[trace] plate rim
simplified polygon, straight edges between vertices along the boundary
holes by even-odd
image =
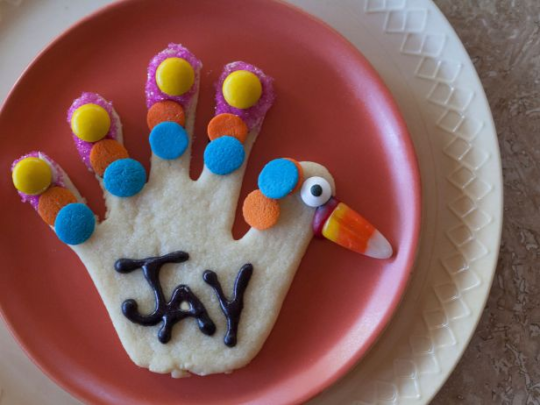
[[[482,300],[481,308],[485,308],[493,287],[502,240],[502,236],[504,221],[504,182],[502,170],[502,162],[497,135],[497,129],[485,90],[477,71],[468,52],[460,38],[452,25],[438,6],[433,0],[429,0],[438,16],[444,20],[447,26],[448,31],[463,54],[466,55],[466,63],[472,74],[476,83],[482,103],[487,109],[487,118],[493,130],[492,137],[496,144],[495,153],[496,155],[494,160],[498,163],[497,178],[498,187],[497,198],[501,203],[497,210],[497,218],[500,218],[495,231],[495,240],[496,250],[492,258],[490,267],[494,270],[492,270],[489,277],[487,291]],[[482,309],[478,314],[473,322],[473,330],[460,349],[458,354],[448,373],[444,378],[438,389],[433,392],[427,399],[429,403],[446,383],[460,362],[472,339],[481,320],[483,311]]]

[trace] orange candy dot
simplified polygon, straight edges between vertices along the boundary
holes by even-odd
[[[54,226],[57,214],[63,207],[71,203],[76,203],[77,199],[71,191],[65,188],[56,186],[50,188],[42,194],[40,195],[38,205],[38,213],[45,222],[51,226]]]
[[[112,139],[104,139],[94,144],[90,154],[90,162],[93,169],[99,176],[103,176],[106,168],[113,162],[120,159],[128,158],[130,156],[124,146],[117,141]]]
[[[233,114],[227,113],[222,113],[212,118],[208,125],[207,130],[210,140],[213,140],[222,136],[231,136],[237,139],[242,143],[246,140],[248,133],[248,128],[244,121],[239,117]]]
[[[300,163],[297,161],[291,158],[285,158],[288,160],[294,163],[297,168],[298,172],[298,182],[294,189],[293,189],[291,193],[293,193],[297,191],[301,188],[302,185],[304,180],[304,176],[303,169]]]
[[[178,103],[174,101],[170,100],[164,100],[166,101],[161,101],[154,104],[150,107],[147,113],[147,124],[150,130],[151,130],[158,124],[162,122],[169,121],[177,123],[183,127],[185,126],[185,115],[184,108]]]
[[[252,227],[259,230],[264,230],[272,227],[277,223],[280,213],[280,208],[277,200],[267,198],[260,190],[255,190],[248,195],[244,201],[243,208],[242,210],[245,221]]]

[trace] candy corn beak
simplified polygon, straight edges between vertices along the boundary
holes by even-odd
[[[385,237],[372,225],[365,219],[345,204],[340,202],[333,197],[325,204],[317,208],[313,222],[313,229],[316,236],[324,237],[333,242],[343,247],[370,257],[381,259],[386,259],[391,257],[393,253],[392,247]]]

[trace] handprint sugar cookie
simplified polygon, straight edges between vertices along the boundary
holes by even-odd
[[[171,44],[150,61],[146,86],[148,138],[152,153],[150,174],[130,156],[123,143],[121,122],[111,103],[95,93],[83,93],[69,108],[67,117],[76,147],[84,163],[95,175],[103,188],[108,210],[105,220],[99,223],[63,170],[44,152],[32,152],[16,160],[12,168],[13,182],[23,201],[29,202],[60,239],[74,250],[86,267],[99,292],[126,352],[136,364],[158,373],[169,373],[174,377],[230,372],[248,364],[261,349],[277,318],[283,301],[312,236],[320,236],[359,253],[382,259],[392,256],[391,245],[371,224],[335,197],[334,181],[328,171],[319,164],[278,157],[264,167],[258,178],[258,189],[251,192],[241,204],[244,218],[251,228],[240,240],[234,240],[231,231],[247,159],[275,97],[272,81],[262,70],[248,63],[234,62],[225,66],[216,86],[216,113],[208,124],[209,141],[204,153],[204,170],[196,182],[189,177],[190,151],[202,63],[182,45]]]

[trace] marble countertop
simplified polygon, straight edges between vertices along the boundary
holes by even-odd
[[[453,26],[471,57],[486,92],[496,125],[501,153],[504,181],[504,223],[501,249],[494,283],[480,323],[460,363],[432,404],[540,404],[540,143],[540,0],[434,0]]]

